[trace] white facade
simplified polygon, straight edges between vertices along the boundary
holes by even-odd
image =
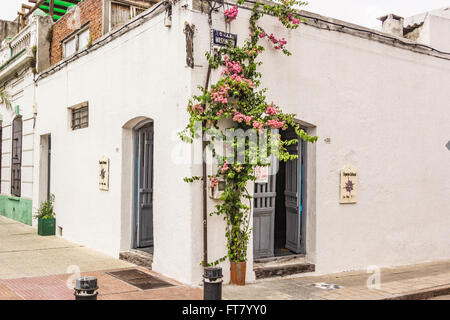
[[[286,57],[268,47],[264,55],[263,86],[268,88],[268,97],[308,126],[310,133],[319,136],[318,143],[308,145],[306,259],[315,264],[318,273],[360,269],[372,265],[398,265],[450,258],[450,172],[449,168],[450,152],[445,148],[450,130],[449,94],[450,78],[450,56],[443,57],[404,48],[390,43],[378,32],[369,40],[354,32],[339,32],[322,29],[312,21],[296,30],[286,31],[271,16],[263,19],[266,29],[287,38],[292,57]],[[182,178],[201,174],[201,165],[195,163],[195,146],[183,145],[175,134],[185,126],[188,117],[186,106],[189,97],[198,92],[197,86],[205,84],[207,64],[204,54],[210,47],[208,18],[190,5],[186,8],[177,3],[173,8],[172,25],[164,26],[164,10],[155,10],[152,18],[114,40],[38,81],[36,95],[38,113],[33,144],[39,145],[43,136],[51,134],[51,191],[56,195],[55,210],[63,238],[114,256],[132,247],[134,159],[132,129],[144,119],[152,119],[154,124],[154,221],[154,270],[185,283],[196,285],[202,281],[202,183],[186,184]],[[359,170],[359,198],[356,204],[339,205],[339,170],[350,164]],[[226,253],[223,220],[219,217],[208,217],[208,247],[210,261],[221,257]],[[213,28],[238,34],[238,42],[242,43],[247,35],[249,10],[242,8],[228,30],[221,13],[213,15]],[[85,101],[89,102],[89,127],[77,130],[71,130],[69,108]],[[195,25],[193,70],[186,66],[185,22]],[[98,188],[98,160],[104,156],[110,159],[109,192]],[[34,181],[42,180],[42,154],[34,157]],[[247,274],[249,282],[254,279],[252,249],[250,240]],[[39,203],[40,190],[33,188],[33,203]],[[224,263],[225,282],[229,279],[228,264]],[[213,72],[211,82],[220,75]],[[215,201],[209,200],[208,204],[211,210]]]
[[[6,106],[2,106],[1,113],[3,121],[2,122],[2,153],[1,194],[10,195],[11,185],[11,174],[12,122],[15,117],[21,114],[23,123],[22,154],[21,187],[21,197],[28,199],[32,199],[33,189],[33,159],[34,155],[33,130],[34,121],[33,106],[34,89],[33,74],[30,69],[26,70],[19,78],[12,80],[6,88],[10,95],[11,108],[6,108]]]
[[[32,208],[33,191],[34,186],[33,175],[35,155],[34,150],[35,100],[35,93],[34,72],[49,67],[48,57],[49,49],[46,35],[50,26],[50,20],[46,17],[31,15],[28,24],[13,37],[3,41],[0,47],[0,87],[6,92],[9,105],[3,103],[0,107],[0,114],[2,131],[1,152],[1,178],[0,213],[9,217],[28,224],[32,224],[32,214],[36,212],[38,206],[36,202]],[[20,158],[20,196],[16,197],[11,188],[12,174],[12,140],[13,120],[17,118],[21,118],[22,126]]]
[[[415,27],[415,29],[410,35],[419,43],[427,45],[444,52],[450,52],[450,41],[448,34],[450,27],[450,6],[446,7],[410,17],[405,20],[405,27]]]

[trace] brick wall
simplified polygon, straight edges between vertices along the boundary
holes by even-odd
[[[77,8],[68,12],[56,22],[53,27],[51,54],[51,66],[62,60],[62,41],[68,36],[82,26],[89,22],[90,24],[90,34],[92,41],[94,41],[102,36],[103,0],[85,0],[78,4]],[[79,19],[75,19],[78,15]]]

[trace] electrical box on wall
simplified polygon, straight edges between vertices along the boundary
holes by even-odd
[[[225,181],[224,181],[221,179],[218,179],[214,180],[209,180],[209,196],[211,199],[218,200],[223,193],[225,189]]]
[[[221,196],[225,189],[225,182],[222,178],[218,177],[213,177],[221,170],[222,166],[218,164],[214,159],[208,169],[208,177],[209,175],[208,184],[208,190],[209,198],[216,200],[219,200]]]

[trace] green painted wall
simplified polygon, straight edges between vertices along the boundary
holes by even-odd
[[[32,200],[10,196],[0,195],[0,214],[7,217],[20,222],[30,225],[32,225]]]

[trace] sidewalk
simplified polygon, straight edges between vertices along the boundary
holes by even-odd
[[[372,274],[364,271],[356,272],[348,272],[319,276],[294,276],[283,278],[259,280],[254,283],[242,287],[231,285],[224,286],[224,299],[235,300],[271,300],[275,299],[288,300],[367,300],[390,299],[428,299],[436,295],[450,295],[450,261],[428,263],[392,268],[382,268],[380,275],[381,285],[379,289],[368,289],[367,280]],[[319,288],[314,285],[319,283],[338,285],[342,288],[331,290]]]
[[[202,288],[194,288],[186,286],[171,279],[166,278],[145,268],[139,267],[134,267],[120,270],[128,270],[137,269],[145,273],[153,276],[170,284],[170,287],[159,288],[147,290],[143,290],[124,281],[120,280],[104,271],[99,271],[82,273],[82,276],[93,276],[97,278],[98,282],[99,290],[98,300],[200,300],[203,296]],[[0,280],[0,300],[74,300],[74,290],[66,284],[71,281],[71,274],[62,274],[39,277],[32,277],[13,279],[4,279]]]
[[[83,275],[98,277],[99,291],[98,299],[137,300],[151,299],[158,300],[182,299],[197,300],[202,299],[202,288],[187,286],[147,269],[101,254],[97,252],[55,237],[41,237],[36,234],[36,229],[0,216],[0,300],[11,299],[51,299],[74,300],[73,291],[68,285],[69,279],[73,279],[73,274],[68,273],[68,266],[75,265],[79,267]],[[439,294],[439,299],[450,299],[450,261],[439,262],[392,268],[381,268],[379,289],[368,289],[367,279],[372,275],[364,271],[315,276],[307,275],[259,280],[252,284],[241,286],[223,285],[223,296],[224,300],[324,300],[347,299],[430,299]],[[150,282],[140,283],[141,279],[122,280],[110,274],[111,271],[123,271],[136,269],[154,278]],[[155,286],[152,281],[165,281],[169,286],[163,287]],[[330,283],[341,287],[334,290],[325,289]],[[315,284],[322,284],[323,289],[315,286]],[[148,288],[138,288],[141,283]]]
[[[78,266],[82,272],[124,268],[128,268],[134,265],[127,262],[119,260],[98,252],[53,236],[42,237],[38,235],[36,229],[16,221],[0,216],[0,279],[18,278],[59,274],[67,273],[70,266]]]
[[[70,286],[75,276],[69,266],[77,266],[80,270],[82,276],[94,276],[98,278],[99,292],[98,300],[117,299],[123,300],[132,299],[142,300],[149,299],[155,300],[184,299],[202,299],[202,289],[189,287],[170,279],[163,277],[157,273],[130,263],[116,259],[87,248],[77,245],[54,236],[42,237],[37,235],[36,229],[4,217],[0,215],[0,300],[74,300],[74,291]],[[124,271],[136,269],[154,277],[153,281],[165,281],[169,286],[160,288],[157,284],[155,289],[143,290],[108,273],[112,271]]]

